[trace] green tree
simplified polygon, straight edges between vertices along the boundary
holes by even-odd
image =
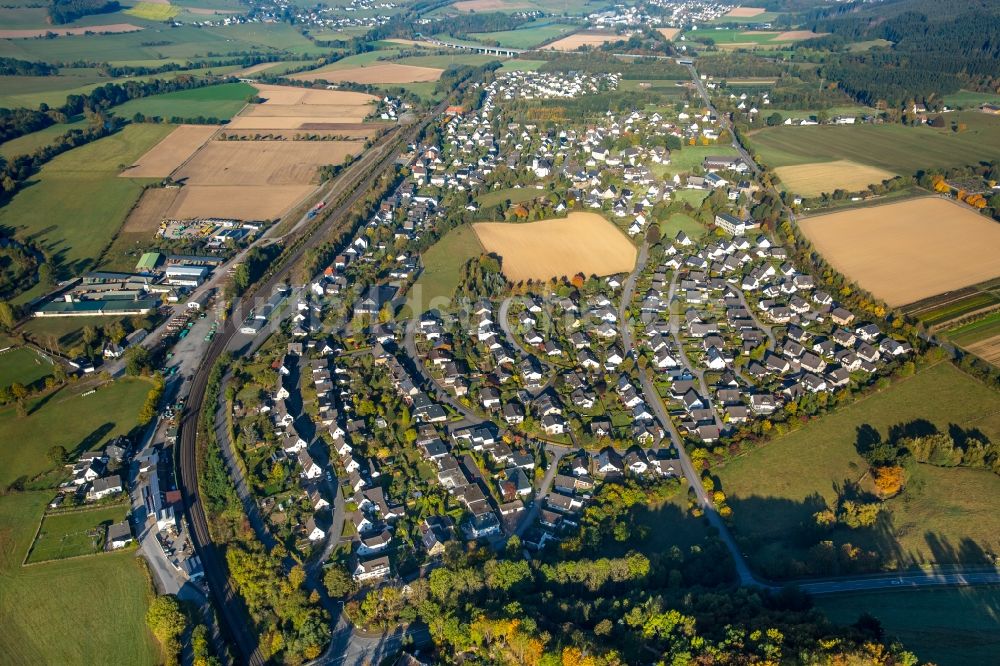
[[[146,615],[146,621],[150,630],[160,643],[164,654],[166,665],[178,664],[178,656],[180,648],[180,637],[186,628],[187,620],[176,597],[172,595],[162,595],[153,600]]]
[[[60,465],[65,463],[68,457],[67,450],[62,446],[55,445],[49,448],[47,452],[47,457],[53,464]]]
[[[350,574],[342,565],[334,564],[327,568],[324,574],[324,585],[329,595],[336,598],[344,598],[349,596],[357,590],[356,585]]]
[[[150,351],[139,344],[135,344],[127,349],[125,354],[126,362],[125,368],[126,372],[129,376],[138,376],[151,369],[152,365],[152,359]]]
[[[9,331],[13,329],[16,322],[16,319],[13,308],[7,301],[0,301],[0,328],[6,331]]]

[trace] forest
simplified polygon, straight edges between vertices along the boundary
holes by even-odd
[[[812,30],[832,35],[799,43],[799,49],[824,48],[844,48],[852,42],[880,39],[892,41],[892,46],[858,53],[838,52],[828,59],[824,74],[859,102],[873,106],[881,101],[896,107],[911,99],[923,100],[965,88],[976,90],[995,89],[1000,73],[995,66],[1000,54],[1000,5],[983,0],[960,0],[948,3],[947,12],[942,12],[940,3],[929,0],[892,0],[874,6],[861,3],[844,4],[822,11],[808,25]]]
[[[72,22],[81,17],[90,15],[114,12],[120,10],[120,4],[115,0],[52,0],[48,10],[49,16],[52,23],[58,25]]]

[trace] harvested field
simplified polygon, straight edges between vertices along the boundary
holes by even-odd
[[[87,33],[104,34],[133,32],[143,30],[142,27],[126,23],[99,25],[92,26],[64,28],[24,29],[12,29],[0,30],[0,39],[26,39],[42,37],[50,33],[60,36],[77,35],[82,35]]]
[[[817,196],[825,192],[831,193],[839,187],[852,193],[867,188],[870,184],[893,178],[897,175],[886,170],[846,160],[839,160],[830,162],[818,162],[799,165],[779,167],[775,171],[785,188],[803,196]]]
[[[220,127],[216,125],[181,125],[144,155],[135,163],[120,174],[123,177],[146,177],[163,178],[168,176],[195,153]]]
[[[378,100],[374,96],[357,92],[270,85],[254,83],[254,87],[259,91],[259,96],[266,100],[261,106],[324,105],[345,106],[366,106]]]
[[[176,173],[176,180],[190,182],[196,185],[293,185],[313,182],[319,166],[329,164],[341,164],[349,154],[358,154],[363,148],[363,142],[359,141],[212,141],[207,144],[183,167]]]
[[[892,306],[899,306],[938,294],[985,281],[1000,274],[1000,264],[995,260],[1000,254],[1000,226],[965,207],[943,198],[926,197],[880,206],[861,208],[802,219],[799,223],[802,230],[818,250],[835,268]]]
[[[145,234],[147,238],[152,237],[159,227],[160,223],[167,215],[181,191],[181,188],[152,188],[145,190],[138,203],[129,214],[123,226],[121,233],[126,234]]]
[[[751,7],[736,7],[729,11],[726,15],[727,16],[742,18],[748,18],[757,16],[767,11],[763,8]]]
[[[985,360],[995,366],[1000,367],[1000,335],[970,344],[965,347],[968,351]]]
[[[573,51],[582,46],[600,46],[606,43],[624,39],[623,36],[612,33],[580,32],[566,37],[551,43],[543,48],[547,50],[568,51]]]
[[[345,69],[321,69],[294,75],[288,78],[306,81],[324,80],[329,81],[348,81],[361,84],[392,84],[437,81],[443,73],[442,69],[394,63],[381,63],[368,66],[364,66]]]
[[[795,41],[800,41],[825,35],[830,33],[818,33],[808,30],[800,30],[796,31],[789,31],[781,32],[772,40],[776,42]]]
[[[249,106],[241,115],[234,118],[226,127],[232,129],[283,129],[292,130],[323,123],[361,123],[370,112],[372,105],[378,100],[369,94],[346,91],[323,90],[254,84],[265,102]]]
[[[657,30],[666,40],[671,41],[676,38],[681,31],[679,28],[672,28],[668,27],[666,28],[658,28]]]
[[[527,223],[475,223],[473,227],[480,241],[487,251],[496,253],[502,257],[503,273],[512,281],[569,276],[582,272],[587,275],[608,275],[631,271],[636,261],[636,249],[622,232],[602,216],[595,213],[574,212],[564,219],[553,219]]]
[[[452,6],[455,10],[470,12],[481,12],[507,10],[531,8],[531,4],[514,0],[462,0],[455,2]]]
[[[262,187],[249,185],[211,186],[190,185],[182,188],[172,208],[167,214],[174,219],[187,219],[207,217],[217,217],[248,220],[271,220],[279,218],[314,189],[313,185],[286,185]]]

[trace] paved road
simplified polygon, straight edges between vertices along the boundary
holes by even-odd
[[[229,346],[238,333],[238,323],[229,318],[211,344],[190,384],[190,394],[181,424],[178,461],[178,484],[183,496],[194,543],[200,556],[221,622],[235,647],[240,661],[256,666],[264,663],[245,605],[232,588],[221,553],[212,540],[198,488],[197,426],[201,417],[209,376],[216,361]],[[316,226],[302,231],[304,240],[285,256],[271,274],[252,289],[248,298],[254,294],[270,294],[275,286],[282,282],[306,251],[332,237],[334,232],[343,228],[350,208],[368,192],[378,177],[392,167],[401,147],[414,140],[422,129],[443,110],[446,102],[442,103],[417,124],[399,133],[390,133],[375,147],[368,150],[362,158],[350,166],[336,179],[331,197],[341,202],[327,212]]]
[[[695,65],[688,65],[692,78],[706,106],[711,114],[717,116],[724,129],[728,130],[732,138],[732,145],[737,151],[747,165],[749,166],[756,176],[760,176],[762,170],[752,158],[747,150],[742,146],[733,130],[728,114],[720,115],[714,106],[709,95],[694,66]]]
[[[764,324],[755,313],[752,307],[750,306],[742,289],[734,285],[734,290],[737,294],[743,307],[746,309],[755,325],[764,332],[768,339],[768,349],[773,350],[776,346],[776,339],[772,327]]]
[[[534,524],[545,500],[550,492],[554,477],[557,473],[560,462],[563,457],[572,451],[571,447],[552,444],[546,444],[545,449],[551,458],[543,478],[536,488],[534,501],[515,529],[514,534],[520,537],[529,528]]]
[[[731,553],[741,585],[759,585],[752,574],[732,536],[701,483],[701,475],[696,472],[684,445],[684,441],[674,427],[669,414],[652,381],[649,368],[642,368],[637,365],[638,375],[649,404],[671,436],[678,455],[683,473],[688,480],[689,486],[694,489],[698,502],[707,518]],[[632,296],[637,278],[648,262],[648,246],[644,243],[640,251],[636,266],[627,279],[623,288],[622,300],[619,306],[622,316]],[[631,330],[631,322],[622,321],[622,330],[626,353],[636,356],[635,340]],[[673,284],[671,290],[671,302],[673,291]]]
[[[674,271],[669,289],[667,301],[669,310],[669,322],[671,333],[676,345],[680,359],[685,367],[698,381],[701,395],[706,401],[712,413],[714,422],[721,432],[724,424],[719,416],[704,376],[704,370],[694,365],[687,356],[680,333],[680,314],[674,312],[673,304],[676,296],[676,289],[678,277],[678,272]]]
[[[464,421],[469,425],[474,425],[486,421],[476,414],[469,408],[462,404],[442,387],[438,383],[427,371],[420,356],[417,351],[415,342],[416,320],[411,319],[405,322],[404,337],[404,351],[418,376],[413,379],[419,379],[424,386],[432,393],[437,402],[447,404],[464,417]]]

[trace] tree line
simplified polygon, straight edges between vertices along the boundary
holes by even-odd
[[[117,12],[121,7],[117,0],[52,0],[48,8],[48,13],[50,20],[53,24],[60,25],[72,22],[79,18],[90,15]]]

